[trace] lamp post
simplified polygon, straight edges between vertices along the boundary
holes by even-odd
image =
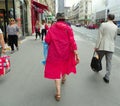
[[[13,14],[14,19],[16,19],[15,10],[15,0],[13,0],[13,12],[14,16]]]
[[[6,17],[7,17],[8,17],[9,13],[8,12],[8,0],[5,0],[6,13]],[[6,19],[7,25],[9,22],[8,18],[7,18]]]

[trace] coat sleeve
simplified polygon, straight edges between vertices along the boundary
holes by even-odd
[[[101,41],[103,34],[103,25],[102,23],[98,31],[98,35],[95,48],[99,48],[100,46]]]
[[[73,50],[77,50],[77,46],[74,38],[74,34],[72,29],[70,28],[68,32],[68,33],[70,37],[70,41],[71,49]]]

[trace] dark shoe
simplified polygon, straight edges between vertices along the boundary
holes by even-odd
[[[65,83],[66,79],[62,79],[61,83],[62,82],[63,85]]]
[[[103,78],[103,79],[105,83],[109,83],[109,80],[104,77]]]
[[[56,101],[60,101],[61,96],[57,94],[55,96]]]
[[[18,46],[17,48],[17,52],[19,50]]]

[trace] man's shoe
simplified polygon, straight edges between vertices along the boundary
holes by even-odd
[[[103,79],[105,83],[109,83],[109,80],[104,77],[103,78]]]
[[[16,47],[17,51],[19,50],[18,46],[17,49]]]

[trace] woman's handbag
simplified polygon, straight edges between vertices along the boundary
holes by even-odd
[[[0,76],[3,75],[7,74],[10,70],[10,56],[4,55],[5,56],[1,56],[0,59]]]
[[[94,51],[93,55],[90,66],[91,66],[91,69],[96,72],[100,72],[98,71],[102,70],[102,64],[98,54]]]
[[[46,60],[48,52],[48,45],[44,40],[43,42],[43,48],[44,60],[41,62],[45,65],[46,64]]]

